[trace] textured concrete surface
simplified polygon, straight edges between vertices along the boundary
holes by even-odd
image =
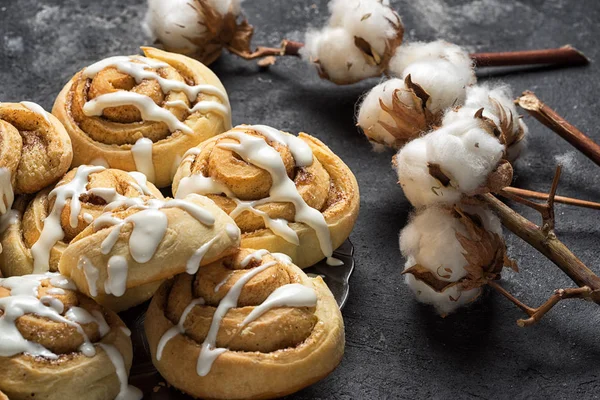
[[[282,60],[267,72],[259,72],[255,65],[225,54],[213,67],[229,91],[235,123],[266,123],[292,132],[307,131],[322,139],[347,162],[356,174],[361,188],[361,216],[351,237],[356,247],[357,268],[351,282],[350,298],[344,311],[347,343],[345,359],[330,377],[292,397],[296,399],[403,398],[465,399],[600,398],[600,311],[596,305],[570,300],[559,305],[538,325],[523,330],[514,321],[523,315],[516,308],[492,292],[468,309],[441,320],[430,308],[416,303],[400,277],[402,262],[397,243],[398,232],[405,224],[410,209],[390,167],[390,154],[375,154],[353,125],[354,103],[376,80],[342,88],[320,80],[315,72],[295,59]],[[148,43],[139,25],[145,11],[145,1],[73,0],[0,0],[0,101],[33,100],[49,109],[63,84],[81,67],[110,55],[135,53],[139,45]],[[600,5],[597,1],[407,0],[392,2],[404,19],[408,40],[446,39],[482,51],[556,47],[570,42],[594,60],[599,59]],[[530,88],[560,113],[600,143],[597,118],[600,113],[598,63],[588,67],[568,69],[537,69],[508,74],[503,71],[482,71],[480,80],[509,82],[517,93]],[[526,118],[531,130],[528,153],[516,164],[516,186],[547,191],[557,160],[566,163],[559,194],[600,201],[600,169],[533,119]],[[276,44],[282,38],[300,39],[307,26],[319,26],[326,17],[326,1],[256,0],[244,4],[248,18],[258,29],[255,44]],[[507,233],[510,254],[520,262],[521,273],[505,275],[505,286],[529,304],[538,305],[555,289],[571,283],[556,267],[523,242]],[[584,262],[600,273],[600,213],[558,205],[558,234]],[[538,218],[533,212],[524,211],[529,218]]]

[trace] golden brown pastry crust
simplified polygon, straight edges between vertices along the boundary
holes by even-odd
[[[294,182],[299,193],[308,205],[321,211],[329,229],[333,250],[338,247],[349,237],[358,215],[360,202],[358,185],[355,177],[347,165],[324,144],[320,140],[301,132],[298,137],[308,144],[313,151],[314,159],[313,165],[305,168],[294,168],[294,160],[288,148],[272,141],[266,141],[279,152],[286,167],[289,176]],[[173,191],[176,195],[183,178],[201,174],[212,178],[228,187],[240,200],[254,200],[266,197],[271,186],[271,178],[267,172],[255,166],[240,160],[233,152],[217,148],[216,144],[222,141],[232,141],[225,132],[196,146],[197,154],[189,153],[182,161],[173,181]],[[294,222],[294,206],[289,203],[279,203],[271,202],[255,208],[266,213],[272,218],[282,218],[290,222],[289,226],[297,233],[300,245],[294,245],[265,227],[261,217],[246,211],[234,219],[242,231],[242,247],[263,249],[286,254],[291,257],[294,263],[301,268],[309,267],[325,257],[323,253],[315,230],[303,223]],[[229,214],[235,207],[235,202],[224,195],[207,195]],[[242,130],[252,135],[263,136],[250,126],[240,126],[231,131]]]
[[[6,394],[12,400],[38,399],[49,400],[73,400],[77,399],[108,400],[114,399],[120,391],[120,382],[113,364],[105,351],[99,344],[111,345],[122,355],[126,370],[129,371],[132,361],[132,342],[125,332],[125,325],[115,313],[100,306],[82,294],[69,290],[64,290],[65,294],[61,295],[52,294],[47,291],[53,287],[47,279],[40,289],[40,295],[58,298],[66,306],[62,316],[73,306],[80,307],[91,313],[100,312],[110,329],[102,338],[99,326],[95,321],[81,325],[95,348],[95,355],[88,357],[82,354],[78,349],[83,340],[81,335],[73,328],[62,322],[56,322],[31,314],[26,314],[16,320],[16,326],[26,339],[41,344],[59,356],[58,360],[54,360],[23,354],[19,354],[9,357],[0,357],[0,390]],[[0,298],[7,296],[11,292],[0,286]]]
[[[74,281],[80,291],[92,297],[101,304],[112,309],[122,310],[135,304],[122,304],[119,298],[107,297],[105,285],[109,278],[108,263],[112,256],[121,256],[127,261],[126,296],[133,288],[144,293],[157,288],[161,281],[186,271],[186,264],[200,247],[212,241],[202,260],[200,265],[205,265],[235,251],[239,244],[239,234],[237,228],[233,237],[227,225],[235,228],[234,222],[208,198],[193,194],[184,200],[211,213],[215,219],[214,225],[210,226],[204,224],[195,218],[186,209],[176,207],[161,209],[167,219],[167,228],[154,253],[149,261],[141,263],[136,261],[132,256],[129,241],[135,225],[128,223],[121,227],[115,225],[101,226],[91,224],[75,237],[63,253],[59,265],[59,271]],[[142,211],[143,208],[129,207],[121,207],[111,211],[112,216],[123,219]],[[101,247],[105,239],[116,229],[120,229],[117,241],[110,251],[103,253]],[[88,273],[85,268],[79,268],[82,259],[98,272],[91,288]],[[91,295],[96,289],[98,295]]]
[[[328,375],[340,363],[344,349],[344,332],[343,321],[335,299],[321,278],[308,278],[297,266],[279,261],[270,255],[263,256],[262,261],[253,261],[243,269],[240,261],[254,250],[242,249],[237,254],[201,268],[196,276],[180,275],[162,285],[153,299],[146,316],[145,328],[154,364],[165,379],[175,387],[195,397],[217,399],[264,399],[287,395],[314,383]],[[216,346],[229,348],[213,362],[209,373],[204,378],[197,374],[196,367],[202,343],[206,337],[216,308],[235,283],[251,270],[274,260],[275,264],[254,275],[243,287],[236,307],[230,309],[222,321],[217,335]],[[240,330],[240,322],[269,296],[276,288],[294,283],[314,289],[317,296],[316,307],[273,307]],[[199,297],[205,298],[206,305],[196,305],[189,313],[184,323],[185,335],[179,334],[166,343],[160,360],[156,359],[158,344],[165,332],[177,324],[184,310],[193,299]],[[225,283],[215,292],[215,287],[226,278]]]
[[[168,101],[188,101],[184,94],[177,91],[163,93],[156,80],[146,79],[137,84],[127,75],[119,72],[114,68],[107,68],[91,79],[84,78],[81,70],[66,85],[57,98],[52,111],[64,125],[73,142],[74,155],[73,166],[89,164],[96,159],[104,160],[110,167],[135,172],[136,166],[131,149],[137,140],[143,137],[151,139],[154,143],[152,147],[152,159],[155,175],[154,183],[160,188],[171,184],[172,176],[180,158],[186,150],[215,135],[227,130],[230,126],[230,117],[223,116],[213,111],[197,111],[190,113],[184,109],[163,104]],[[114,92],[120,90],[126,90],[149,96],[160,106],[168,110],[191,129],[193,133],[184,133],[178,129],[171,133],[164,122],[144,121],[134,106],[123,106],[107,108],[101,117],[83,115],[82,108],[85,102],[102,94]],[[205,84],[210,85],[226,93],[220,81],[212,71],[198,61],[185,56],[143,46],[144,55],[152,60],[166,62],[171,67],[155,69],[166,78],[186,82],[191,85]],[[215,96],[203,93],[195,101],[210,101],[220,103],[229,108],[228,99],[222,100]]]
[[[55,202],[54,198],[49,198],[49,193],[55,188],[46,188],[38,193],[30,202],[28,198],[22,197],[16,200],[14,208],[19,211],[19,218],[0,235],[0,240],[3,250],[0,254],[0,270],[5,277],[32,273],[34,268],[31,248],[38,240],[43,229],[45,219],[51,212]],[[69,242],[89,225],[90,221],[85,220],[84,215],[88,214],[95,219],[103,213],[107,202],[97,195],[84,194],[79,197],[81,208],[77,218],[78,222],[77,227],[73,228],[69,222],[70,204],[72,200],[68,200],[61,213],[61,226],[65,234],[65,238],[54,245],[51,250],[49,267],[50,271],[57,271],[59,261]],[[114,169],[106,169],[101,171],[90,173],[86,189],[114,189],[117,194],[128,198],[137,197],[141,195],[137,181],[128,173]],[[73,169],[67,173],[55,187],[59,187],[69,183],[74,179],[77,169]],[[160,191],[150,182],[145,185],[155,199],[164,199]]]
[[[68,169],[73,157],[71,141],[61,122],[54,116],[41,110],[37,111],[29,108],[20,103],[0,103],[0,167],[5,167],[10,171],[15,194],[34,193],[49,185],[54,183],[63,176]]]

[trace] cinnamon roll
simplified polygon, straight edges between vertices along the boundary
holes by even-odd
[[[343,319],[333,296],[321,278],[309,278],[283,254],[272,254],[265,250],[241,249],[238,253],[201,268],[194,276],[182,274],[163,284],[151,302],[145,319],[145,328],[154,364],[164,378],[173,386],[194,397],[217,399],[266,399],[290,394],[318,381],[334,370],[341,360],[344,350],[344,332]]]
[[[151,183],[147,182],[144,175],[136,172],[129,173],[114,169],[109,169],[99,166],[81,166],[68,172],[54,188],[47,188],[41,191],[29,202],[24,198],[17,201],[14,211],[16,215],[13,221],[7,222],[4,227],[0,226],[0,240],[3,250],[0,254],[0,269],[4,276],[22,275],[49,271],[57,271],[59,259],[69,243],[93,221],[103,213],[104,207],[112,201],[135,198],[143,195],[158,199],[164,199],[159,190]]]
[[[107,212],[97,218],[71,241],[60,258],[59,271],[74,280],[79,290],[93,298],[101,304],[120,311],[136,304],[130,301],[120,302],[118,298],[131,296],[132,291],[141,290],[146,294],[148,285],[158,286],[160,281],[184,272],[195,273],[201,265],[205,265],[235,251],[239,244],[240,232],[233,220],[208,198],[193,194],[183,199],[168,199],[164,201],[147,197],[127,198],[113,202],[104,208]]]
[[[240,126],[208,140],[189,150],[178,169],[173,182],[173,191],[178,198],[193,193],[207,195],[233,218],[242,231],[241,247],[265,249],[286,254],[301,268],[311,266],[326,256],[331,265],[338,261],[332,258],[332,251],[347,239],[357,218],[359,207],[359,190],[355,177],[347,166],[328,147],[312,136],[302,133],[297,137],[266,126]]]
[[[15,194],[34,193],[55,182],[63,176],[68,169],[73,156],[70,138],[60,122],[40,106],[31,102],[0,103],[0,215],[5,213],[10,209]]]
[[[185,151],[205,140],[230,128],[230,107],[226,92],[216,75],[201,63],[185,56],[171,53],[152,48],[143,47],[144,56],[116,56],[99,61],[76,74],[60,93],[54,104],[53,113],[62,121],[73,142],[74,153],[73,166],[98,163],[127,171],[141,171],[160,188],[171,184],[173,173]]]
[[[11,400],[40,399],[50,400],[83,399],[92,400],[141,399],[141,392],[128,385],[127,379],[132,360],[132,346],[128,329],[115,313],[100,306],[92,300],[76,291],[73,283],[61,275],[54,273],[0,279],[0,370],[0,395],[3,391]]]

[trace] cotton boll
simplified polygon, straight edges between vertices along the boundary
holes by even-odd
[[[417,137],[424,131],[428,130],[433,122],[431,114],[424,107],[422,101],[413,90],[409,88],[403,80],[395,78],[383,82],[371,89],[364,98],[359,108],[357,119],[357,123],[370,141],[374,144],[380,144],[397,149],[407,142]]]
[[[461,291],[459,287],[455,286],[450,287],[442,292],[437,292],[425,283],[418,280],[411,274],[405,274],[405,282],[414,294],[417,300],[422,303],[434,306],[438,314],[445,316],[473,302],[480,296],[482,289],[478,288]]]
[[[308,31],[305,40],[305,46],[300,52],[301,56],[309,62],[317,65],[321,77],[332,81],[338,84],[349,84],[367,78],[381,75],[386,69],[395,49],[401,44],[403,35],[403,26],[400,18],[389,6],[387,1],[382,2],[378,0],[332,0],[329,5],[331,15],[326,26],[319,31]]]
[[[405,76],[404,70],[410,65],[416,63],[438,60],[445,60],[462,72],[461,75],[468,76],[468,80],[470,84],[474,84],[476,80],[474,72],[474,65],[468,53],[459,46],[442,40],[430,42],[416,42],[404,44],[396,50],[394,55],[390,61],[389,70],[394,76]]]
[[[230,32],[223,36],[223,30],[228,29],[248,28],[247,23],[236,24],[236,20],[241,12],[241,0],[148,0],[148,9],[144,24],[144,28],[152,38],[160,43],[166,50],[191,56],[206,64],[210,64],[220,56],[222,49],[230,43],[223,42],[223,37],[233,38],[236,32]]]
[[[448,108],[462,105],[466,97],[466,92],[468,85],[472,84],[471,77],[462,70],[444,59],[418,62],[409,65],[404,71],[403,78],[410,75],[412,81],[422,87],[430,97],[427,106],[430,111],[435,114],[442,113]]]
[[[486,185],[501,163],[504,147],[480,120],[474,118],[470,120],[461,120],[442,127],[410,142],[399,151],[393,161],[399,178],[399,182],[408,200],[416,207],[434,204],[455,204],[464,196],[486,191]],[[498,178],[510,181],[512,177],[512,169],[508,170],[498,169],[503,174]]]
[[[473,86],[467,90],[467,97],[464,106],[457,109],[448,111],[444,117],[443,124],[451,123],[460,119],[471,119],[479,109],[483,109],[482,116],[494,124],[497,133],[500,137],[500,141],[505,145],[508,159],[513,161],[518,157],[525,145],[525,140],[528,130],[517,111],[510,88],[507,86],[499,86],[491,88],[485,85],[480,86]]]
[[[442,41],[427,43],[418,42],[404,45],[397,49],[390,62],[389,71],[394,75],[403,79],[410,75],[412,81],[426,91],[430,98],[426,107],[434,114],[442,113],[448,108],[462,105],[465,100],[467,88],[476,82],[472,61],[467,53],[458,46]]]
[[[456,210],[434,207],[423,208],[414,215],[409,223],[402,231],[400,237],[400,249],[407,261],[405,265],[406,282],[421,302],[434,305],[440,314],[446,314],[471,301],[479,295],[481,282],[474,282],[467,269],[471,264],[471,270],[480,268],[493,274],[499,274],[503,264],[505,248],[500,221],[490,210],[481,206],[462,205]],[[485,242],[486,246],[464,247],[456,234],[470,241]],[[468,254],[470,248],[476,249],[482,254]],[[481,260],[482,264],[473,266],[473,260]],[[474,230],[466,224],[473,224],[478,227]],[[502,257],[496,257],[497,251]],[[480,250],[485,247],[489,250]]]
[[[328,79],[337,84],[344,84],[356,82],[365,78],[380,75],[380,68],[376,65],[370,65],[361,50],[355,44],[354,39],[344,28],[331,28],[327,27],[320,31],[314,31],[306,33],[306,40],[305,45],[300,51],[301,55],[306,58],[310,58],[316,65],[322,78]]]

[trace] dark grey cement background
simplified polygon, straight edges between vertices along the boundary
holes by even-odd
[[[522,330],[514,322],[522,313],[493,292],[468,309],[443,319],[415,301],[399,276],[403,263],[397,245],[398,232],[405,224],[410,209],[390,167],[390,154],[375,154],[353,125],[354,103],[376,80],[342,88],[318,79],[316,73],[296,59],[280,60],[269,72],[259,72],[255,64],[224,55],[213,67],[229,91],[235,123],[266,123],[292,132],[307,131],[322,139],[347,162],[358,177],[362,195],[360,218],[351,237],[356,247],[357,268],[351,282],[350,299],[344,311],[347,345],[345,358],[339,368],[323,381],[291,398],[365,399],[404,398],[463,399],[600,398],[600,311],[596,305],[573,301],[561,303],[539,325]],[[110,55],[136,53],[139,45],[148,43],[139,25],[145,11],[145,1],[77,0],[0,0],[0,101],[36,100],[48,110],[65,82],[82,67]],[[409,41],[442,38],[483,51],[557,47],[570,42],[594,60],[599,60],[600,3],[593,0],[541,0],[519,1],[489,0],[405,0],[392,2],[404,21]],[[598,63],[584,68],[531,70],[513,74],[483,72],[482,78],[509,82],[517,93],[529,88],[581,129],[600,142],[597,120],[600,113]],[[557,159],[566,163],[559,194],[600,201],[600,169],[530,117],[526,119],[531,129],[529,152],[516,164],[516,186],[539,190],[548,189]],[[326,1],[248,0],[243,4],[250,22],[258,27],[255,44],[277,44],[281,38],[301,39],[306,26],[320,26],[326,18]],[[507,233],[510,254],[520,262],[521,274],[506,274],[504,285],[532,306],[540,303],[556,288],[571,285],[568,279],[532,248]],[[600,273],[600,213],[558,205],[558,235],[590,266]],[[527,217],[538,218],[534,213],[526,212]]]

